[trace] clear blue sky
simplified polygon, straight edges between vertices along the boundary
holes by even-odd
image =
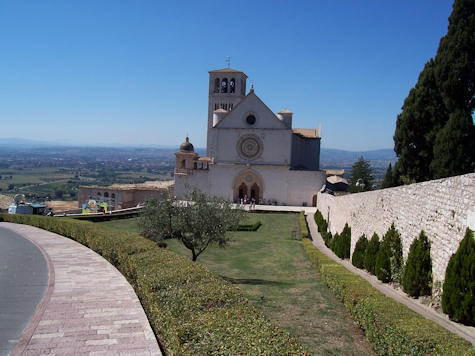
[[[208,71],[225,67],[227,55],[231,57],[231,67],[244,71],[254,84],[256,93],[275,113],[284,108],[294,111],[294,127],[323,127],[322,147],[356,150],[391,148],[396,119],[405,98],[427,60],[435,55],[440,38],[446,33],[453,0],[419,0],[252,1],[190,1],[114,0],[42,1],[0,0],[0,138],[15,137],[79,144],[143,144],[180,145],[187,132],[195,146],[204,147],[206,140]]]

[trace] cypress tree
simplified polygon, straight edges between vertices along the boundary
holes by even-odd
[[[393,281],[399,283],[401,282],[402,272],[402,248],[400,236],[393,223],[384,236],[380,248],[376,257],[375,274],[381,281],[386,282]]]
[[[375,233],[374,233],[366,248],[364,255],[364,268],[370,273],[374,275],[375,274],[376,256],[380,247],[380,245],[379,236]]]
[[[445,279],[443,287],[442,306],[444,313],[448,314],[451,319],[471,326],[475,326],[475,240],[473,235],[473,231],[467,228],[464,238],[461,242],[457,251],[452,256],[446,270]]]
[[[387,169],[381,185],[381,187],[382,189],[392,187],[393,185],[393,173],[392,164],[390,163]]]
[[[435,58],[427,62],[414,88],[410,91],[398,116],[394,138],[394,149],[399,158],[399,170],[404,182],[417,182],[437,178],[472,172],[475,165],[475,150],[473,146],[475,134],[472,116],[475,108],[475,35],[475,2],[471,0],[455,0],[449,22],[447,35],[441,39]]]
[[[425,66],[419,77],[418,81],[407,97],[402,108],[402,112],[398,115],[394,140],[395,145],[394,149],[398,157],[399,170],[401,174],[405,178],[407,182],[418,182],[431,179],[430,170],[429,165],[433,158],[433,147],[435,139],[437,133],[446,122],[446,111],[441,97],[438,88],[434,71],[434,61],[432,58]]]
[[[433,178],[440,178],[467,173],[468,172],[473,172],[475,168],[475,128],[472,117],[458,110],[451,114],[449,120],[442,130],[438,132],[433,149],[434,151],[434,160],[431,162],[430,167],[432,172]]]
[[[373,172],[370,162],[366,160],[361,156],[353,165],[348,188],[350,192],[357,192],[368,191],[373,189],[373,183],[374,179]]]
[[[363,234],[356,243],[355,248],[353,252],[352,259],[352,263],[355,267],[360,268],[364,268],[364,263],[365,251],[367,247],[368,243],[368,241],[365,235]]]
[[[432,275],[432,267],[430,253],[430,243],[423,230],[420,234],[421,235],[412,242],[406,263],[404,269],[402,283],[404,292],[414,297],[418,297],[422,295],[431,295]]]
[[[384,246],[384,240],[376,255],[375,269],[375,273],[378,279],[385,283],[390,282],[391,280],[391,274],[390,257],[387,250]]]

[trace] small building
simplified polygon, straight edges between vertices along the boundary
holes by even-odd
[[[139,184],[115,184],[106,187],[102,186],[79,186],[78,203],[78,207],[80,208],[91,200],[95,200],[98,204],[102,203],[106,203],[109,210],[116,210],[130,208],[134,207],[150,199],[160,199],[164,194],[169,195],[174,195],[174,181],[149,181]]]
[[[335,195],[341,195],[346,193],[348,188],[348,181],[344,177],[344,169],[329,169],[325,170],[327,178],[326,179],[326,187],[325,192]]]
[[[47,206],[42,204],[36,203],[23,203],[19,204],[16,204],[18,205],[13,204],[8,207],[8,213],[11,214],[16,214],[37,215],[43,215],[47,208]]]

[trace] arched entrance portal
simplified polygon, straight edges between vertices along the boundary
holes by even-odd
[[[242,199],[243,199],[247,196],[248,190],[248,188],[245,183],[243,183],[239,186],[238,191],[238,196],[239,200]]]
[[[251,169],[247,169],[237,174],[233,182],[233,200],[238,203],[240,200],[245,198],[250,199],[254,198],[257,204],[263,199],[264,186],[262,178],[258,173]]]

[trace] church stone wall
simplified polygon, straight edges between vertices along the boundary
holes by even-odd
[[[393,222],[401,235],[404,259],[406,260],[411,242],[424,230],[431,242],[431,254],[434,281],[443,281],[445,277],[445,271],[450,257],[457,249],[467,227],[475,230],[475,173],[398,187],[337,197],[327,194],[318,194],[317,207],[328,221],[331,233],[341,232],[346,222],[352,227],[351,252],[359,238],[364,233],[369,239],[375,231],[381,238]]]
[[[219,130],[216,139],[217,143],[216,160],[222,162],[229,162],[258,164],[262,163],[280,165],[290,165],[291,130],[275,130],[253,129],[214,129]],[[237,149],[237,145],[240,138],[245,135],[255,135],[261,140],[262,148],[262,152],[259,157],[250,161],[239,156]]]

